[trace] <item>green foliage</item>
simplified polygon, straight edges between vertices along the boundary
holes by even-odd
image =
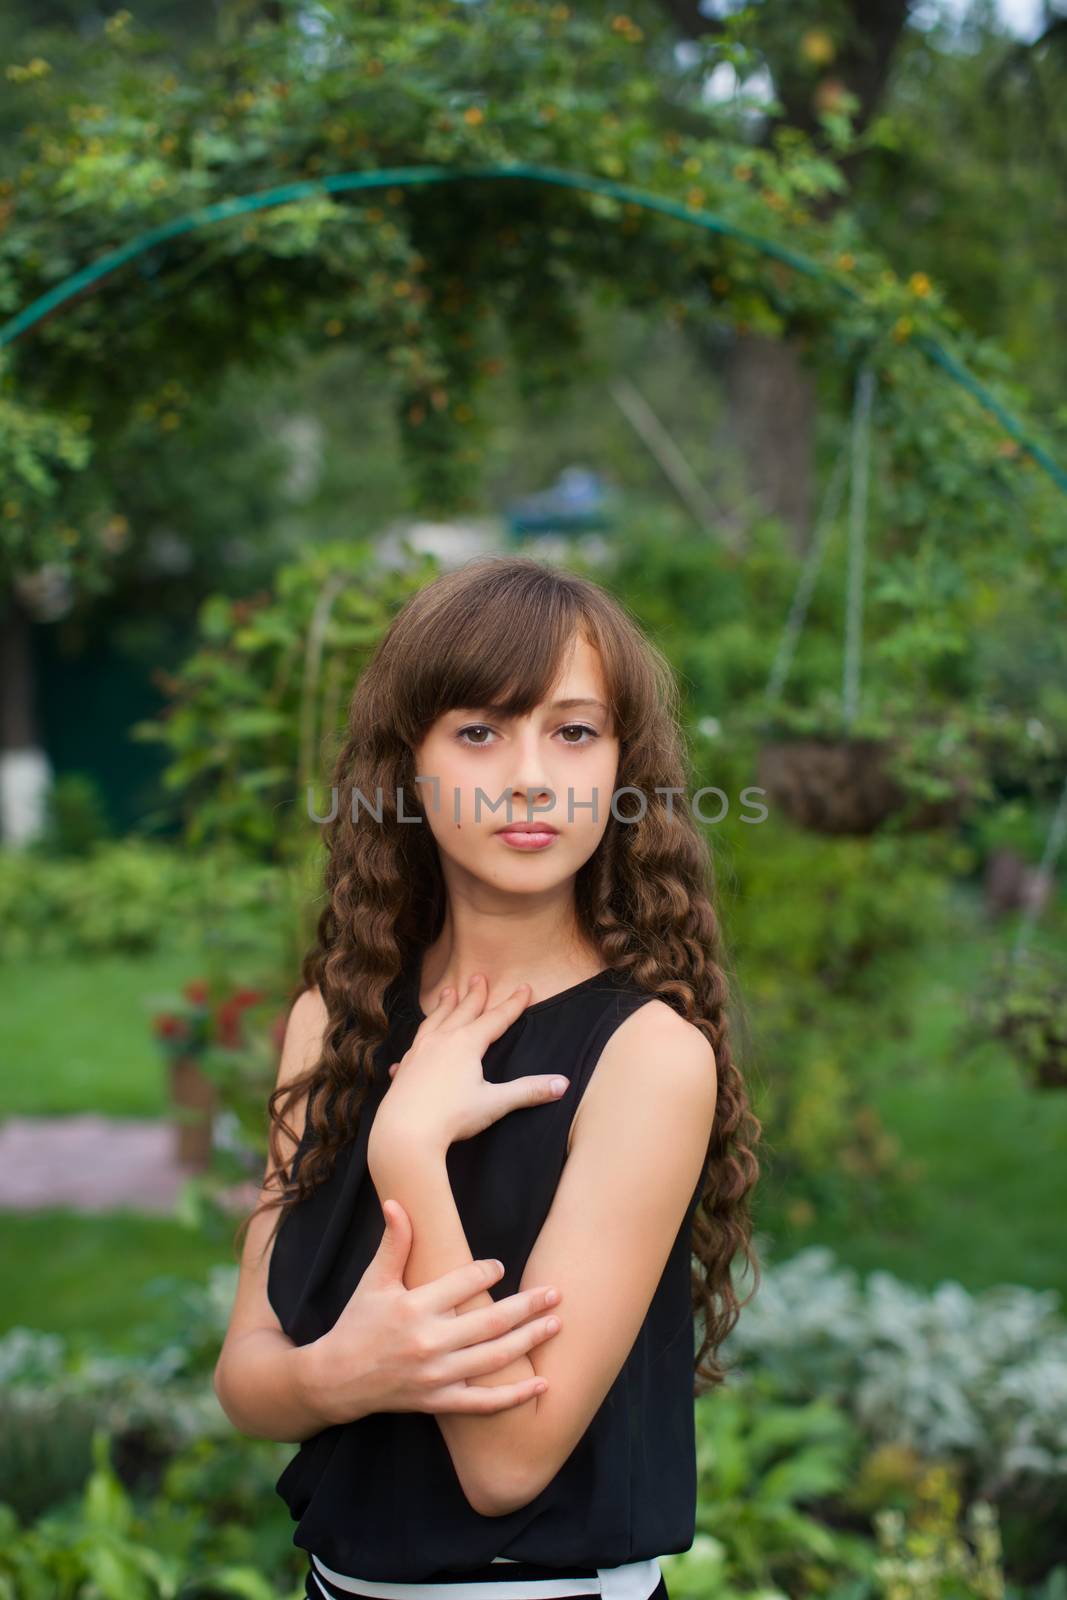
[[[1056,170],[1065,129],[1064,53],[1055,32],[1039,47],[1039,30],[1024,41],[1009,15],[996,6],[969,6],[965,18],[945,12],[903,32],[893,60],[892,87],[868,132],[863,160],[852,166],[853,193],[871,234],[895,265],[922,267],[981,336],[994,332],[1026,378],[1038,411],[1063,404],[1062,363],[1057,359],[1058,283],[1062,275],[1064,195]]]
[[[920,839],[899,840],[891,836],[829,839],[790,828],[772,817],[752,828],[759,845],[744,851],[739,891],[727,907],[729,938],[741,968],[747,972],[744,986],[762,1006],[792,988],[799,998],[804,986],[818,985],[826,996],[869,1004],[886,982],[877,962],[910,944],[917,923],[930,931],[945,926],[948,890],[944,876],[945,850]],[[951,858],[950,867],[966,863],[966,855]]]
[[[99,784],[86,773],[72,772],[61,774],[54,779],[48,793],[46,825],[39,838],[34,841],[34,853],[38,855],[51,854],[84,858],[95,844],[111,835],[113,831]]]
[[[814,1246],[771,1266],[757,1296],[746,1308],[724,1347],[744,1378],[773,1380],[782,1398],[794,1403],[816,1397],[844,1408],[870,1448],[904,1450],[958,1469],[970,1490],[1029,1512],[1031,1542],[1044,1517],[1054,1535],[1054,1506],[1062,1490],[1067,1432],[1067,1328],[1056,1295],[1002,1283],[975,1295],[949,1279],[928,1293],[878,1269],[861,1282],[857,1273],[839,1265],[829,1248]],[[855,1505],[869,1507],[873,1495],[885,1502],[895,1466],[897,1489],[915,1488],[908,1462],[884,1457],[856,1479]]]
[[[1067,760],[1067,705],[1061,688],[1067,674],[1067,644],[1055,621],[1057,581],[1041,590],[1040,561],[1019,550],[995,587],[961,551],[884,551],[893,530],[877,514],[866,564],[863,672],[858,716],[846,723],[841,690],[847,579],[843,542],[836,529],[824,556],[782,692],[776,698],[769,689],[802,563],[783,543],[781,527],[772,519],[754,521],[747,531],[743,561],[724,545],[685,537],[656,517],[629,517],[602,574],[624,597],[642,623],[666,648],[684,685],[695,753],[714,781],[738,788],[750,781],[754,747],[768,739],[877,739],[887,746],[886,770],[912,804],[960,797],[973,813],[993,799],[997,783],[1040,794]],[[1021,655],[1026,628],[1038,647],[1032,673],[988,642],[1001,616],[1011,618]],[[717,730],[705,747],[695,735],[708,717]]]
[[[845,1492],[858,1450],[858,1437],[847,1416],[828,1402],[815,1401],[799,1406],[779,1403],[772,1384],[721,1390],[697,1400],[698,1454],[698,1533],[717,1541],[730,1579],[741,1591],[771,1585],[790,1595],[801,1587],[821,1591],[839,1577],[870,1571],[870,1548],[866,1539],[832,1530],[810,1513],[809,1505]],[[681,1573],[667,1572],[668,1588],[687,1594],[684,1558]]]
[[[995,1508],[986,1501],[976,1501],[967,1506],[964,1530],[957,1526],[960,1507],[958,1493],[944,1469],[931,1469],[922,1482],[923,1500],[911,1523],[899,1512],[885,1509],[875,1518],[881,1554],[876,1567],[881,1588],[888,1600],[1003,1600],[1005,1589],[998,1521]]]
[[[183,1504],[163,1494],[138,1507],[113,1468],[109,1435],[100,1427],[91,1435],[92,1469],[80,1497],[42,1515],[33,1525],[20,1528],[13,1506],[0,1502],[0,1595],[5,1600],[175,1600],[188,1595],[220,1600],[227,1595],[244,1600],[300,1600],[304,1585],[296,1586],[293,1557],[285,1561],[280,1535],[255,1546],[255,1535],[270,1531],[234,1521],[219,1528],[204,1515],[204,1503]],[[259,1474],[260,1504],[267,1503],[272,1486],[267,1475]],[[227,1450],[231,1470],[236,1464],[234,1450]]]
[[[312,809],[323,815],[330,807],[324,800],[354,684],[393,614],[435,568],[429,557],[401,570],[381,569],[367,544],[329,543],[278,570],[273,590],[248,601],[209,596],[200,609],[201,644],[181,670],[170,678],[171,700],[161,720],[136,725],[131,736],[161,742],[171,758],[163,781],[181,800],[187,841],[195,847],[221,839],[252,857],[279,858],[298,850],[310,852],[315,844]]]
[[[1026,804],[1017,794],[996,806],[988,809],[975,823],[971,831],[976,854],[983,862],[996,849],[1013,849],[1025,859],[1036,863],[1040,860],[1046,843],[1053,812],[1048,808],[1041,808]]]
[[[15,1326],[0,1341],[4,1446],[0,1456],[0,1500],[16,1508],[24,1519],[39,1514],[80,1488],[91,1468],[92,1440],[99,1427],[106,1431],[131,1481],[143,1485],[157,1480],[162,1465],[181,1444],[201,1435],[211,1414],[200,1375],[187,1376],[187,1357],[181,1341],[158,1347],[151,1358],[123,1358],[100,1353],[72,1356],[62,1338]]]
[[[32,570],[45,565],[65,567],[85,538],[85,531],[71,524],[63,490],[73,491],[72,481],[90,460],[92,447],[88,434],[91,421],[85,412],[71,416],[29,407],[11,393],[10,352],[0,350],[0,485],[3,497],[0,506],[0,560],[6,573]],[[83,565],[82,574],[85,585],[92,588],[100,567],[99,557]],[[93,548],[103,554],[98,527],[93,527]]]
[[[910,949],[918,925],[933,943],[948,927],[949,892],[944,873],[945,850],[931,849],[922,838],[822,838],[782,824],[773,816],[756,826],[731,828],[718,842],[720,861],[731,870],[718,872],[727,942],[736,975],[735,1048],[768,1134],[767,1175],[789,1197],[790,1215],[799,1223],[807,1216],[842,1220],[883,1204],[905,1175],[899,1143],[886,1132],[873,1108],[863,1067],[872,1037],[890,1037],[905,1030],[915,1004],[917,975],[903,971],[899,957]]]
[[[195,857],[168,846],[134,838],[97,841],[85,854],[74,859],[31,851],[0,851],[0,956],[94,956],[109,952],[142,955],[199,931],[209,937],[219,913],[217,898],[221,881],[225,884],[225,921],[228,940],[236,941],[251,919],[275,914],[285,900],[277,872],[253,863],[222,865],[217,856],[207,852]]]
[[[953,547],[964,528],[977,549],[997,535],[1010,505],[1054,556],[1063,543],[1065,515],[999,422],[932,372],[920,345],[933,339],[1016,407],[1026,399],[997,349],[968,335],[926,272],[899,278],[865,239],[846,203],[826,222],[820,203],[845,193],[837,161],[855,145],[844,100],[820,117],[828,154],[794,129],[779,129],[770,147],[755,147],[738,110],[701,92],[716,64],[742,61],[758,32],[748,12],[700,42],[683,66],[633,19],[535,3],[444,4],[395,0],[387,7],[332,6],[313,61],[296,10],[230,35],[190,66],[119,11],[82,51],[77,76],[51,70],[46,53],[8,68],[32,107],[0,188],[9,226],[0,234],[0,305],[12,313],[139,232],[275,186],[426,164],[452,171],[511,161],[638,187],[686,215],[716,214],[725,230],[692,229],[619,195],[548,184],[492,180],[298,192],[265,209],[238,204],[195,234],[179,230],[20,338],[0,392],[19,417],[0,438],[9,572],[54,560],[83,587],[105,572],[113,488],[98,469],[79,504],[44,469],[58,428],[90,429],[94,449],[138,426],[180,428],[186,396],[210,397],[230,363],[277,371],[342,337],[356,340],[391,373],[389,397],[410,464],[412,505],[449,510],[475,503],[500,373],[493,336],[504,329],[522,393],[543,409],[582,363],[580,287],[638,309],[656,306],[689,328],[721,326],[805,340],[814,365],[832,374],[866,347],[882,374],[875,425],[887,443],[881,499],[902,551],[928,537]]]
[[[990,977],[988,986],[977,999],[968,1029],[971,1036],[984,1028],[1005,1041],[1035,1088],[1067,1088],[1067,962],[1055,953],[1030,949],[1016,963],[1009,954],[1001,957]]]

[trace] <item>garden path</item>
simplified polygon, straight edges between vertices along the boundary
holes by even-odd
[[[196,1174],[176,1161],[174,1124],[162,1119],[112,1118],[92,1113],[56,1117],[10,1116],[0,1123],[0,1210],[31,1211],[61,1207],[94,1214],[125,1209],[167,1215],[174,1211],[183,1183]],[[258,1193],[258,1185],[248,1180],[223,1192],[222,1202],[229,1210],[251,1209]]]

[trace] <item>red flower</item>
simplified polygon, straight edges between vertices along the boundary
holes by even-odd
[[[228,1047],[235,1047],[239,1040],[239,1012],[234,1008],[232,1000],[221,1003],[218,1007],[216,1013],[216,1035],[220,1043]]]
[[[241,1009],[255,1004],[265,998],[264,993],[259,990],[245,987],[237,990],[232,998],[232,1004],[237,1008]]]
[[[206,980],[196,979],[188,982],[183,989],[183,994],[192,1004],[200,1006],[206,1004],[208,993],[208,986]]]
[[[171,1014],[161,1014],[154,1019],[154,1027],[157,1034],[164,1038],[183,1038],[189,1036],[189,1029],[184,1020]]]

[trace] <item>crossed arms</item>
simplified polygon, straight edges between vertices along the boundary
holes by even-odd
[[[465,1495],[475,1511],[486,1516],[503,1515],[528,1503],[553,1479],[586,1431],[634,1344],[707,1157],[718,1088],[714,1052],[703,1034],[662,1001],[650,1000],[617,1027],[602,1052],[572,1122],[570,1151],[547,1217],[526,1264],[519,1288],[551,1284],[559,1289],[560,1332],[482,1382],[511,1383],[535,1373],[548,1379],[548,1390],[531,1401],[488,1415],[435,1413]],[[412,1289],[473,1260],[448,1179],[445,1147],[416,1142],[398,1130],[370,1145],[368,1166],[380,1200],[396,1198],[411,1217],[413,1238],[403,1283]],[[489,1291],[481,1291],[456,1311],[493,1304]]]

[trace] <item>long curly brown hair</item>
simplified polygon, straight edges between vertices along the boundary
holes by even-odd
[[[412,754],[436,719],[453,708],[491,704],[512,717],[526,716],[548,697],[575,637],[582,635],[598,650],[620,748],[616,791],[632,785],[647,800],[643,817],[622,824],[611,814],[597,849],[576,874],[574,892],[578,926],[603,963],[667,1002],[703,1032],[716,1054],[718,1094],[702,1189],[692,1221],[692,1308],[703,1317],[703,1337],[695,1359],[697,1377],[713,1388],[727,1376],[715,1353],[760,1284],[748,1199],[760,1173],[754,1151],[762,1132],[731,1054],[726,1012],[730,997],[716,912],[711,854],[686,802],[689,773],[675,678],[669,663],[618,599],[591,580],[528,556],[481,556],[439,576],[413,595],[393,619],[355,687],[333,777],[337,800],[325,828],[325,905],[289,1003],[317,984],[328,1016],[318,1062],[269,1096],[271,1175],[281,1193],[258,1204],[237,1233],[263,1210],[280,1209],[268,1246],[288,1212],[329,1176],[339,1151],[355,1135],[361,1104],[373,1078],[373,1056],[389,1030],[385,999],[394,980],[417,965],[442,928],[447,893],[432,830],[397,822],[423,811]],[[305,1093],[309,1099],[296,1182],[280,1161],[279,1133],[296,1138],[283,1116]],[[749,1295],[738,1301],[730,1263],[742,1251],[755,1278]],[[381,801],[381,823],[365,809]]]

